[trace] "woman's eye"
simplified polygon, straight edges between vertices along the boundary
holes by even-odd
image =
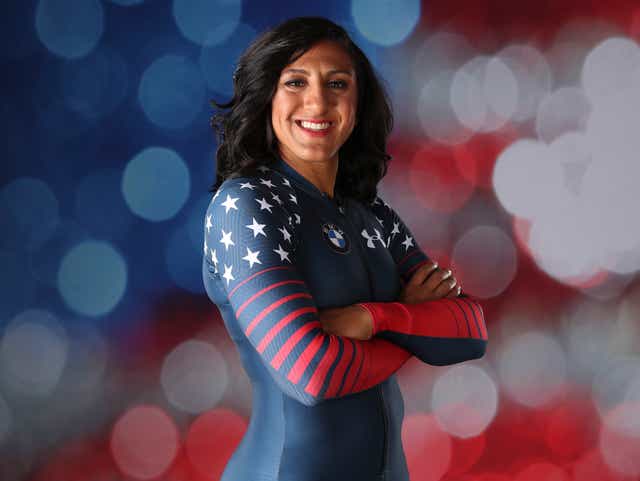
[[[291,86],[299,86],[296,84],[300,84],[304,82],[301,80],[292,80],[284,83],[286,84],[284,85]]]
[[[342,89],[342,88],[346,88],[347,84],[345,81],[339,80],[338,81],[334,81],[330,82],[332,84]]]

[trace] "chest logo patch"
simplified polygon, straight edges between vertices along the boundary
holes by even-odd
[[[322,227],[323,236],[331,249],[342,254],[349,252],[350,248],[350,242],[344,231],[334,224],[330,223],[325,223]]]

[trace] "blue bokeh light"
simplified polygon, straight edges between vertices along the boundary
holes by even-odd
[[[90,238],[86,229],[74,220],[62,217],[52,236],[37,250],[30,253],[28,262],[30,271],[34,278],[46,285],[55,288],[57,284],[57,277],[61,261],[65,254],[75,245]]]
[[[189,224],[187,223],[182,225],[173,232],[167,243],[165,250],[165,260],[168,272],[172,280],[180,287],[194,293],[205,293],[202,278],[202,244],[198,247],[194,246],[189,231]]]
[[[154,221],[162,221],[173,217],[183,206],[190,192],[190,176],[189,171],[183,160],[174,150],[158,147],[151,147],[144,150],[134,157],[127,165],[124,172],[121,188],[125,201],[133,213],[147,220]]]
[[[36,30],[39,38],[46,48],[56,55],[65,58],[80,58],[92,51],[99,41],[103,33],[104,27],[104,14],[102,4],[97,0],[40,0],[36,10]]]
[[[199,45],[220,43],[226,40],[230,36],[237,26],[241,15],[241,0],[173,0],[173,16],[180,31],[186,38]]]
[[[94,237],[104,239],[117,239],[123,237],[132,223],[133,218],[121,194],[120,186],[121,180],[121,172],[115,169],[101,169],[93,172],[82,179],[78,185],[75,198],[75,215],[82,225],[86,227]]]
[[[66,254],[62,260],[58,274],[58,289],[64,300],[71,309],[83,315],[95,317],[100,316],[111,311],[122,298],[127,284],[127,266],[122,256],[108,243],[100,241],[85,241],[75,246]]]
[[[70,60],[62,64],[59,78],[62,92],[65,103],[70,109],[89,119],[96,119],[112,113],[125,98],[129,84],[129,75],[127,66],[120,54],[109,48],[104,47],[98,49],[88,56],[78,60]]]
[[[179,129],[188,126],[205,106],[205,83],[199,70],[195,64],[186,57],[175,55],[166,55],[154,61],[143,74],[139,85],[138,98],[141,106],[148,119],[157,126],[168,129]]]
[[[43,244],[53,233],[59,221],[59,206],[56,196],[46,183],[39,179],[30,177],[20,177],[6,184],[0,191],[0,230],[2,234],[0,241],[0,247],[14,249],[23,249],[34,250]]]
[[[384,46],[391,46],[402,42],[409,36],[416,26],[420,17],[421,11],[420,0],[352,0],[351,13],[355,23],[364,36],[377,44]]]
[[[252,28],[244,23],[240,23],[234,32],[231,40],[219,44],[217,43],[212,44],[206,43],[201,50],[199,62],[200,66],[209,88],[221,94],[229,95],[233,95],[233,87],[232,76],[237,64],[238,58],[247,46],[256,36],[256,31]]]

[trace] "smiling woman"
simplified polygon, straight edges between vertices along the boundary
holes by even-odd
[[[387,170],[386,140],[394,124],[388,99],[367,58],[341,27],[322,17],[293,18],[259,36],[241,56],[234,77],[234,97],[228,104],[213,104],[230,110],[213,116],[212,125],[218,134],[217,177],[204,225],[203,279],[208,297],[217,305],[253,387],[253,411],[248,429],[225,469],[221,481],[260,480],[267,481],[409,481],[402,443],[403,399],[394,373],[412,356],[432,365],[451,364],[482,357],[488,337],[480,304],[463,295],[451,270],[440,269],[419,247],[408,227],[376,191]]]
[[[272,101],[271,120],[276,137],[280,140],[282,158],[332,197],[338,166],[338,153],[340,148],[351,134],[355,126],[357,105],[357,86],[354,69],[349,55],[337,42],[321,40],[282,72]]]

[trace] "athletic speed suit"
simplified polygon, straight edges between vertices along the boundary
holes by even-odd
[[[323,332],[317,309],[371,302],[373,307],[396,301],[402,288],[400,279],[408,281],[414,271],[428,260],[396,212],[378,196],[370,205],[339,195],[328,197],[280,157],[272,165],[260,167],[256,175],[225,179],[213,197],[206,212],[203,275],[207,295],[218,307],[252,385],[253,399],[252,413],[247,432],[225,468],[222,481],[409,481],[401,440],[401,429],[405,406],[394,373],[413,355],[432,365],[452,364],[483,356],[488,334],[480,305],[470,297],[445,298],[422,303],[430,309],[411,323],[385,319],[384,330],[365,342]]]

